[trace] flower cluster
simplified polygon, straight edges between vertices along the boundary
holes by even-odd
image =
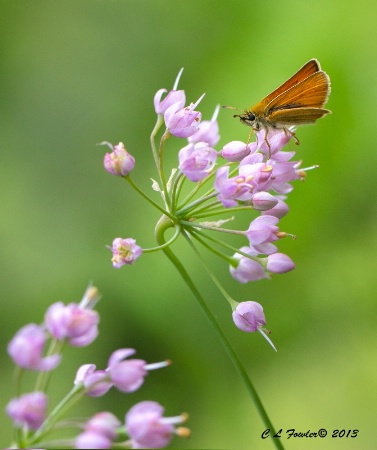
[[[8,345],[8,353],[18,368],[17,372],[20,377],[25,369],[39,372],[35,390],[18,396],[10,400],[5,410],[18,431],[12,448],[32,447],[42,442],[46,449],[50,444],[45,439],[53,428],[57,426],[61,410],[66,410],[84,396],[98,397],[104,395],[113,387],[124,393],[134,392],[142,386],[149,371],[165,367],[171,363],[167,361],[150,364],[140,359],[127,359],[135,353],[135,349],[125,348],[115,350],[109,358],[107,369],[97,370],[95,364],[84,364],[77,370],[72,389],[56,407],[48,415],[48,398],[45,392],[51,373],[60,364],[64,344],[81,347],[91,344],[98,335],[99,314],[93,309],[99,298],[97,289],[89,286],[80,303],[72,303],[65,305],[60,301],[48,307],[43,325],[29,324],[19,330]],[[84,423],[75,421],[70,421],[74,426],[83,429],[77,436],[64,442],[68,447],[79,448],[111,448],[114,444],[120,448],[161,448],[167,446],[174,435],[189,437],[189,429],[175,426],[187,420],[185,413],[174,417],[163,417],[164,408],[159,404],[151,401],[144,401],[133,406],[125,415],[123,423],[110,412],[100,412]]]
[[[218,121],[219,106],[215,110],[211,120],[201,121],[202,114],[196,110],[204,94],[197,101],[186,106],[186,92],[177,89],[182,69],[171,92],[161,88],[154,97],[154,107],[158,120],[151,136],[152,150],[159,178],[158,182],[154,181],[153,189],[161,194],[164,205],[160,205],[138,188],[131,178],[130,171],[122,175],[140,194],[161,211],[163,215],[156,227],[155,233],[159,246],[152,249],[141,249],[132,238],[116,238],[111,246],[113,266],[118,268],[126,264],[131,264],[143,253],[164,249],[172,244],[179,235],[184,236],[205,264],[194,243],[198,242],[219,256],[229,264],[231,276],[240,283],[247,283],[291,271],[296,266],[288,256],[278,251],[277,241],[289,234],[280,230],[279,223],[289,210],[286,200],[287,194],[293,189],[292,182],[304,178],[308,169],[300,169],[300,162],[293,160],[295,152],[282,150],[292,137],[293,130],[276,129],[257,131],[255,142],[232,141],[225,144],[218,151],[214,148],[220,141]],[[265,322],[262,306],[253,301],[238,303],[225,294],[233,310],[233,318],[237,327],[245,331],[260,331],[267,338],[262,329]],[[177,167],[168,179],[165,174],[164,153],[167,139],[172,136],[188,140],[178,152]],[[244,210],[256,213],[256,217],[252,219],[247,230],[228,229],[224,227],[231,215]],[[246,241],[240,248],[236,248],[218,238],[219,232],[239,235]],[[113,153],[105,156],[105,166],[107,170],[106,157],[115,166],[121,166],[124,157],[117,163],[117,152],[115,146]],[[166,243],[162,233],[171,226],[177,230],[173,237]],[[157,149],[155,138],[163,123],[166,127]],[[214,221],[215,217],[228,214],[228,219]],[[226,253],[233,249],[233,257]],[[189,182],[195,183],[188,187]],[[213,279],[212,271],[208,270]]]

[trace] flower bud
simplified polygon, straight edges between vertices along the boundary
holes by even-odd
[[[258,303],[253,301],[246,301],[238,304],[232,315],[234,323],[240,330],[248,332],[253,332],[257,331],[260,327],[265,325],[266,322],[262,306]]]
[[[288,272],[294,269],[295,265],[291,259],[286,255],[282,253],[275,253],[273,254],[268,256],[267,260],[267,264],[266,267],[269,272],[278,273],[280,274]]]
[[[265,211],[271,209],[278,204],[278,199],[277,199],[272,195],[267,192],[263,191],[262,192],[258,192],[254,194],[251,201],[254,209],[261,211]]]
[[[226,144],[225,144],[223,148],[220,152],[221,156],[228,161],[233,162],[240,162],[244,158],[250,154],[250,149],[248,145],[241,141],[232,141]]]
[[[127,176],[133,169],[135,165],[135,161],[134,157],[127,152],[123,143],[120,143],[112,148],[111,143],[110,145],[113,150],[111,153],[106,153],[104,157],[104,166],[107,171],[112,174],[118,176]]]

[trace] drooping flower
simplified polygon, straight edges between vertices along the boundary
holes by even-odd
[[[7,405],[6,410],[8,416],[12,419],[16,426],[21,427],[25,425],[30,428],[36,430],[41,426],[46,417],[47,405],[47,396],[42,392],[35,392],[25,394],[17,398],[12,399]]]
[[[215,164],[217,157],[217,153],[214,149],[210,147],[204,142],[199,142],[195,144],[191,143],[184,147],[179,152],[179,168],[185,176],[193,182],[197,182],[205,178],[212,170]]]
[[[43,353],[46,340],[46,335],[43,329],[39,326],[35,324],[28,324],[20,329],[13,338],[8,345],[8,353],[16,364],[21,367],[26,369],[42,371],[48,371],[52,370],[60,363],[61,357],[58,353],[47,357],[43,357]]]
[[[71,346],[85,346],[94,341],[98,334],[98,330],[99,316],[97,312],[90,309],[80,307],[78,304],[72,303],[68,305],[65,305],[61,302],[57,302],[49,307],[45,316],[45,323],[48,330],[56,339],[61,340],[67,338]]]
[[[254,332],[266,324],[263,308],[259,303],[252,301],[240,302],[232,314],[234,323],[237,327],[243,331],[250,332]]]
[[[140,257],[142,253],[142,248],[136,244],[136,240],[129,238],[124,239],[122,238],[114,238],[112,245],[111,250],[113,254],[112,261],[114,267],[119,268],[126,264],[130,265],[134,263],[138,257]]]

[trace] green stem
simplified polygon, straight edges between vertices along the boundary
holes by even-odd
[[[155,202],[146,194],[139,188],[129,175],[123,178],[135,189],[138,193],[152,205],[158,209],[159,211],[168,216],[171,218],[174,218],[174,216],[163,208],[158,204]]]
[[[243,381],[266,428],[270,429],[270,436],[277,434],[251,381],[247,373],[239,359],[233,347],[208,307],[199,291],[192,280],[189,276],[186,270],[179,260],[171,250],[169,246],[162,250],[174,265],[189,288],[199,303],[207,318],[219,337],[223,345],[239,374]],[[175,225],[166,216],[162,216],[155,228],[155,236],[159,244],[162,245],[165,243],[164,232]],[[272,438],[277,449],[285,449],[278,438]]]

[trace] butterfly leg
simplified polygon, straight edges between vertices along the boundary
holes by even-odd
[[[284,133],[287,135],[288,134],[295,139],[296,142],[294,143],[297,145],[301,144],[300,143],[299,139],[297,138],[296,133],[286,128],[284,128]]]
[[[265,130],[264,141],[266,144],[268,148],[268,154],[270,160],[271,157],[271,148],[267,138],[268,134],[268,129],[266,128]]]

